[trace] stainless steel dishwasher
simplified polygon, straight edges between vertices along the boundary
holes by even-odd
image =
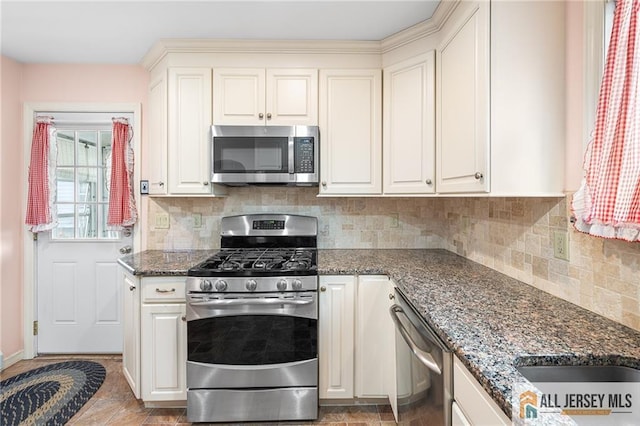
[[[411,304],[397,287],[395,293],[395,303],[390,308],[390,314],[395,326],[396,368],[396,393],[398,424],[405,425],[412,424],[429,425],[451,425],[451,409],[453,394],[453,386],[452,353]]]

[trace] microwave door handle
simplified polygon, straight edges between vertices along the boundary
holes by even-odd
[[[396,327],[414,355],[428,368],[438,374],[442,374],[441,369],[431,354],[419,348],[417,344],[413,340],[398,317],[398,313],[404,313],[403,309],[398,305],[394,305],[389,308],[389,310],[391,317]]]
[[[295,137],[289,137],[288,140],[288,173],[293,175],[294,171],[294,145]]]

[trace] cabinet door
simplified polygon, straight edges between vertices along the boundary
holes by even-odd
[[[320,195],[347,194],[380,194],[382,189],[381,156],[381,132],[382,128],[381,115],[382,103],[381,88],[381,70],[320,70],[320,126],[322,130],[320,151],[321,182]]]
[[[441,193],[470,192],[487,192],[489,188],[489,130],[490,126],[489,81],[489,2],[468,2],[456,10],[455,16],[449,19],[443,31],[443,42],[438,50],[437,65],[438,85],[437,98],[438,102],[437,169],[437,190]]]
[[[149,121],[148,128],[148,141],[147,160],[149,187],[149,195],[166,195],[168,190],[167,177],[167,109],[167,82],[166,73],[162,73],[160,76],[152,81],[149,87],[148,112]]]
[[[142,382],[142,399],[146,401],[165,401],[186,400],[186,321],[183,319],[186,313],[185,304],[142,304],[142,357],[143,361],[141,374]]]
[[[139,280],[120,267],[119,275],[123,289],[124,300],[123,303],[123,347],[122,362],[123,374],[131,389],[136,398],[140,398],[140,295]]]
[[[213,70],[213,124],[218,125],[265,125],[265,69],[236,69],[222,68]]]
[[[211,68],[169,68],[168,90],[169,120],[168,124],[169,138],[169,192],[173,194],[211,194],[210,175],[211,161],[210,148],[211,104],[212,100],[211,81]]]
[[[358,276],[356,303],[356,331],[355,342],[356,346],[355,371],[355,396],[364,398],[371,397],[379,398],[387,396],[386,381],[386,367],[391,365],[387,348],[393,344],[392,336],[393,326],[388,312],[389,304],[389,278],[385,276],[365,276]]]
[[[384,69],[384,107],[383,168],[384,182],[383,193],[388,194],[414,194],[433,193],[435,189],[434,182],[435,176],[434,167],[435,145],[435,77],[434,50],[425,54],[388,67]]]
[[[265,116],[267,125],[318,125],[318,71],[314,69],[266,69],[266,103]]]
[[[395,335],[396,333],[395,326],[389,315],[389,310],[394,303],[395,297],[395,284],[389,279],[387,283],[387,291],[389,296],[386,300],[386,317],[389,319],[388,324],[389,330],[383,346],[385,348],[387,364],[384,365],[385,373],[385,388],[392,410],[396,423],[398,420],[397,390],[396,364],[396,339]]]
[[[355,276],[320,276],[319,320],[319,397],[325,399],[353,398],[354,394],[354,308]]]

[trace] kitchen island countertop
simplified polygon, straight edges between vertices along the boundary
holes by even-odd
[[[388,275],[447,344],[507,415],[511,418],[511,390],[514,383],[525,379],[515,370],[518,365],[618,365],[640,368],[640,332],[608,319],[484,266],[445,250],[416,249],[318,249],[318,272],[322,275],[334,275],[377,274]],[[147,276],[170,275],[186,275],[187,269],[212,255],[216,250],[194,250],[177,252],[147,251],[123,257],[118,262],[136,275]]]

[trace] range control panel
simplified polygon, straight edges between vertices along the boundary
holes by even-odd
[[[283,230],[285,227],[285,220],[254,220],[252,228],[254,230]]]

